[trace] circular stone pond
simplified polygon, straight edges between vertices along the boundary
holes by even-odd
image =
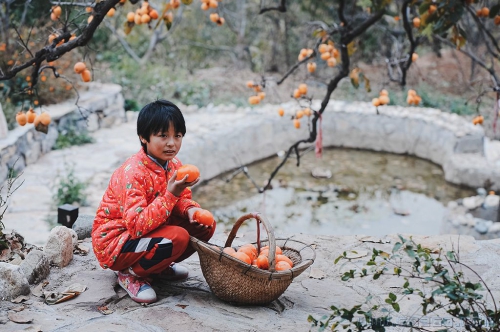
[[[248,212],[258,211],[264,214],[274,227],[276,234],[354,235],[359,234],[378,236],[394,233],[433,235],[439,234],[448,202],[475,194],[474,190],[460,187],[445,181],[441,167],[425,160],[410,156],[349,149],[325,149],[321,159],[316,158],[314,151],[308,150],[302,151],[301,164],[297,167],[295,158],[290,158],[280,170],[273,182],[273,189],[260,194],[247,176],[242,171],[236,175],[232,172],[221,175],[194,189],[193,197],[203,207],[211,211],[218,222],[218,231],[229,231],[237,218]],[[251,178],[262,187],[270,174],[283,159],[279,157],[273,157],[248,166],[247,171]],[[255,229],[255,223],[243,225],[241,229],[250,230]],[[315,178],[311,174],[327,176],[332,175],[328,178]]]

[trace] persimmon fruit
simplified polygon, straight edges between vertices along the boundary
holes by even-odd
[[[21,111],[16,114],[16,122],[21,126],[22,126],[26,125],[27,121],[27,117],[25,112],[24,112]]]
[[[252,264],[252,260],[251,259],[248,255],[243,252],[235,252],[235,253],[231,255],[231,256],[236,258],[250,265]]]
[[[84,69],[81,73],[82,80],[85,82],[90,82],[91,80],[91,73],[88,69]]]
[[[27,123],[33,123],[35,119],[37,114],[34,112],[33,108],[30,107],[30,108],[27,113],[26,115],[27,119]]]
[[[283,261],[287,262],[292,268],[294,264],[293,264],[292,260],[285,255],[281,254],[277,254],[276,257],[276,261],[277,263]]]
[[[193,220],[198,223],[204,225],[208,226],[212,226],[214,222],[214,218],[211,212],[207,210],[203,209],[199,210],[196,210],[193,216]]]
[[[284,271],[288,270],[292,268],[292,266],[290,266],[290,264],[285,261],[280,261],[275,264],[275,270],[278,271]]]
[[[177,175],[176,180],[182,180],[187,174],[188,176],[186,182],[192,182],[199,178],[200,174],[200,173],[199,169],[195,166],[190,164],[183,164],[177,171]]]
[[[46,112],[42,112],[40,115],[40,123],[41,123],[46,126],[47,126],[51,123],[51,119],[50,115]]]
[[[261,269],[268,270],[269,268],[269,262],[268,257],[264,255],[261,255],[257,257],[256,262],[257,267]]]
[[[75,62],[74,69],[75,73],[80,74],[86,69],[86,64],[83,62],[77,62],[76,64]]]

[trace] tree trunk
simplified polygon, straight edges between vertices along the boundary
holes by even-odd
[[[8,128],[4,113],[3,112],[1,102],[0,104],[0,139],[6,138],[8,134]]]

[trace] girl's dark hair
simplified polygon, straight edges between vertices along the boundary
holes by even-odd
[[[166,100],[157,100],[144,106],[139,113],[137,121],[137,134],[148,142],[150,141],[150,136],[159,133],[168,131],[171,122],[172,123],[176,132],[180,132],[184,136],[186,132],[185,120],[179,108],[171,102]],[[141,144],[145,152],[147,152],[146,145],[141,142]]]

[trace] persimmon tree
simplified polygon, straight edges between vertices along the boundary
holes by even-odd
[[[362,86],[370,92],[370,80],[356,63],[362,59],[359,55],[363,42],[376,29],[388,37],[384,41],[388,79],[395,85],[406,86],[410,67],[418,60],[418,47],[431,41],[443,47],[456,48],[468,56],[474,64],[490,76],[490,84],[479,92],[478,100],[485,95],[494,94],[496,102],[491,118],[494,127],[498,116],[499,82],[495,65],[499,59],[498,29],[500,4],[495,1],[469,0],[384,0],[335,1],[305,0],[299,3],[282,0],[242,1],[235,3],[230,0],[149,0],[53,1],[3,0],[0,14],[0,81],[10,81],[27,77],[16,93],[19,98],[24,98],[28,106],[35,107],[48,75],[72,81],[60,73],[62,69],[58,62],[68,53],[80,58],[68,67],[84,82],[92,80],[92,67],[88,46],[100,26],[107,26],[105,30],[114,34],[130,56],[140,62],[148,60],[157,44],[168,39],[183,16],[183,9],[189,6],[198,6],[205,11],[211,22],[225,29],[230,29],[236,35],[239,57],[243,57],[248,40],[245,28],[248,17],[231,19],[235,12],[266,16],[278,25],[280,15],[286,16],[293,12],[307,12],[315,19],[306,23],[312,34],[301,40],[305,43],[296,60],[279,78],[263,74],[260,81],[247,83],[256,93],[248,99],[250,104],[258,104],[265,98],[270,81],[280,85],[302,69],[315,80],[323,80],[326,88],[319,109],[312,109],[312,99],[305,82],[295,82],[296,89],[290,92],[291,98],[298,102],[295,110],[278,110],[280,115],[289,117],[295,127],[308,126],[309,136],[299,140],[289,148],[282,162],[272,173],[267,183],[260,191],[265,191],[281,167],[293,153],[297,156],[297,164],[301,163],[299,149],[306,144],[316,143],[317,154],[321,154],[321,133],[319,123],[332,95],[341,81],[348,78],[355,87]],[[147,45],[144,51],[138,52],[126,41],[127,35],[141,25],[148,28],[141,32]],[[387,89],[382,89],[372,101],[377,113],[379,106],[391,103]],[[422,100],[417,91],[408,89],[408,104],[417,106]],[[482,124],[483,118],[479,116],[474,119],[474,124]],[[22,112],[19,116],[20,125],[24,121]],[[37,121],[32,116],[25,121]]]

